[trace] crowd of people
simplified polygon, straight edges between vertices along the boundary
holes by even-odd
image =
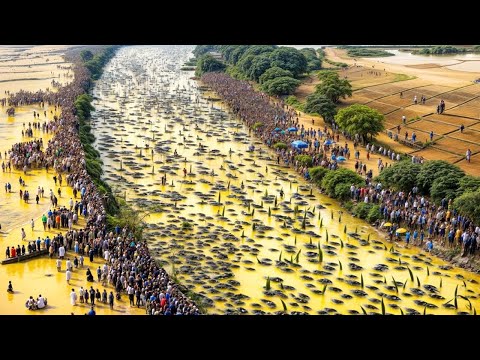
[[[57,174],[64,174],[68,184],[73,187],[75,196],[79,191],[81,199],[77,204],[55,210],[41,218],[45,229],[49,224],[60,229],[66,225],[70,229],[65,237],[60,233],[50,242],[49,238],[40,241],[39,248],[47,248],[51,257],[58,255],[60,262],[65,255],[66,250],[74,249],[81,257],[81,252],[88,253],[92,262],[94,256],[100,256],[104,258],[106,265],[99,276],[98,282],[104,280],[115,288],[118,298],[122,292],[139,297],[135,305],[145,307],[149,315],[198,315],[200,311],[194,302],[186,296],[170,278],[166,271],[158,265],[150,255],[146,243],[134,239],[132,228],[117,229],[116,234],[107,231],[105,203],[102,196],[87,171],[83,148],[78,135],[79,125],[74,104],[76,98],[90,87],[90,73],[83,65],[77,64],[74,69],[75,76],[72,82],[59,88],[57,92],[36,92],[20,91],[14,94],[10,94],[6,102],[11,106],[38,104],[43,108],[47,104],[54,105],[56,109],[61,109],[61,115],[48,124],[53,135],[44,152],[40,143],[36,140],[14,145],[9,153],[10,159],[14,166],[30,166],[34,164],[38,167],[53,168]],[[78,231],[71,229],[70,223],[79,212],[84,216],[86,221],[85,229]],[[23,251],[18,248],[9,251],[8,257]],[[37,251],[36,243],[31,250]]]
[[[26,306],[28,310],[36,310],[45,308],[47,305],[47,299],[45,298],[40,294],[37,299],[34,299],[33,296],[30,296],[28,300],[26,301],[25,306]]]
[[[467,218],[461,215],[453,208],[451,199],[443,198],[438,205],[419,193],[417,185],[413,187],[411,192],[395,191],[382,188],[382,184],[366,180],[366,185],[361,187],[351,186],[351,196],[353,201],[378,204],[383,221],[378,221],[376,225],[388,229],[389,236],[392,241],[399,228],[406,228],[405,239],[408,244],[412,238],[413,245],[424,246],[424,239],[438,241],[442,246],[462,248],[462,255],[475,254],[480,245],[480,228]]]
[[[480,246],[480,228],[453,209],[451,200],[444,198],[438,206],[420,194],[416,186],[409,193],[384,189],[381,183],[375,183],[372,178],[372,171],[367,169],[366,165],[359,160],[359,150],[355,148],[354,153],[356,161],[355,170],[365,178],[365,185],[358,187],[351,185],[351,196],[353,201],[378,204],[384,221],[378,221],[376,225],[388,230],[389,236],[392,240],[400,227],[406,227],[406,240],[412,237],[414,245],[425,246],[429,252],[433,247],[433,240],[439,241],[443,246],[460,247],[464,250],[461,255],[474,254]],[[295,154],[312,155],[312,166],[323,166],[333,170],[338,167],[337,158],[342,156],[350,160],[350,150],[347,143],[343,146],[335,144],[335,134],[340,133],[335,123],[331,134],[325,126],[324,132],[301,128],[301,138],[309,145],[304,149],[296,149],[290,146],[291,141],[298,139],[298,132],[278,131],[278,128],[298,127],[298,118],[295,112],[282,110],[286,106],[280,101],[273,104],[267,95],[255,91],[248,82],[236,80],[223,73],[207,73],[202,76],[202,80],[221,96],[231,107],[234,113],[246,122],[250,129],[254,128],[260,138],[270,147],[281,141],[289,146],[285,149],[277,149],[277,164],[282,158],[285,164],[289,164],[308,179],[308,166],[295,162]],[[367,160],[372,153],[387,156],[392,162],[401,160],[401,155],[389,149],[370,144],[366,144]],[[377,162],[379,172],[390,165],[379,158]],[[423,163],[423,157],[413,156],[412,163]],[[355,139],[355,135],[343,133],[350,140]],[[262,126],[253,126],[260,121]],[[390,222],[391,226],[385,227],[384,224]],[[423,95],[420,102],[426,102]],[[444,108],[443,99],[440,106]],[[330,150],[330,156],[326,155]]]

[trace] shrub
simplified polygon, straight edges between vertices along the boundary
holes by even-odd
[[[335,198],[340,199],[338,200],[344,201],[350,198],[351,194],[350,192],[350,188],[351,184],[345,183],[340,183],[335,186],[334,194]]]
[[[343,207],[348,211],[351,212],[355,205],[354,204],[354,203],[350,200],[343,203]]]
[[[459,186],[459,179],[458,174],[450,173],[447,175],[436,178],[433,182],[430,191],[431,197],[434,202],[439,203],[445,197],[447,201],[451,199],[454,200],[456,196]]]
[[[308,167],[312,166],[313,161],[311,156],[309,155],[297,155],[296,157],[295,155],[295,160],[298,161],[299,165]]]
[[[256,122],[253,126],[253,130],[257,130],[258,129],[264,125],[262,122]]]
[[[353,210],[354,215],[362,219],[366,219],[369,214],[370,210],[372,209],[373,205],[369,203],[368,203],[361,202],[357,204]]]
[[[380,211],[380,206],[378,205],[372,205],[370,209],[366,218],[366,219],[369,223],[373,223],[381,218],[382,215]]]
[[[322,180],[324,177],[329,171],[327,168],[321,166],[317,166],[309,169],[309,173],[312,180],[316,183],[320,185]]]
[[[282,142],[279,142],[275,143],[273,147],[276,149],[281,149],[281,150],[289,148],[288,147],[288,145]]]
[[[459,181],[465,174],[461,169],[454,165],[442,160],[433,160],[427,162],[421,166],[420,170],[417,176],[417,182],[420,192],[427,195],[430,194],[430,190],[433,184],[434,180],[440,177],[447,176],[455,177]]]
[[[375,180],[381,182],[384,187],[388,187],[392,188],[396,190],[402,190],[408,192],[415,186],[417,180],[417,176],[421,166],[420,164],[415,164],[408,160],[394,163],[391,167],[385,168]]]
[[[353,184],[357,185],[364,184],[364,180],[357,174],[353,171],[348,169],[342,169],[344,168],[336,170],[330,171],[322,178],[321,187],[326,191],[328,195],[334,197],[335,195],[335,188],[337,184],[344,183],[348,184],[350,186]]]

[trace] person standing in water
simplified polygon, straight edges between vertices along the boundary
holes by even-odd
[[[108,297],[109,297],[109,305],[111,310],[113,310],[114,302],[114,295],[112,291],[110,291],[110,293]]]
[[[72,306],[75,306],[76,304],[77,299],[77,295],[74,289],[73,288],[70,294],[70,301]]]

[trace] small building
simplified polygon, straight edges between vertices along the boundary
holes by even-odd
[[[209,52],[208,54],[210,55],[216,59],[220,61],[223,61],[224,60],[222,54],[218,52]]]

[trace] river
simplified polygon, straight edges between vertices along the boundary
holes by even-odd
[[[329,314],[382,313],[440,314],[471,313],[480,306],[478,298],[480,276],[455,268],[419,249],[407,249],[384,240],[384,235],[366,223],[344,212],[337,202],[321,194],[292,170],[276,165],[276,155],[249,135],[248,129],[226,109],[224,105],[192,79],[193,73],[179,70],[191,56],[192,46],[134,46],[122,48],[106,67],[93,92],[95,111],[92,118],[93,131],[96,137],[95,147],[100,151],[104,166],[106,181],[140,213],[148,224],[146,236],[154,256],[183,284],[205,298],[208,314],[263,314],[280,312],[286,307],[288,313]],[[457,307],[452,300],[457,287]],[[250,145],[256,146],[253,152],[247,152]]]

